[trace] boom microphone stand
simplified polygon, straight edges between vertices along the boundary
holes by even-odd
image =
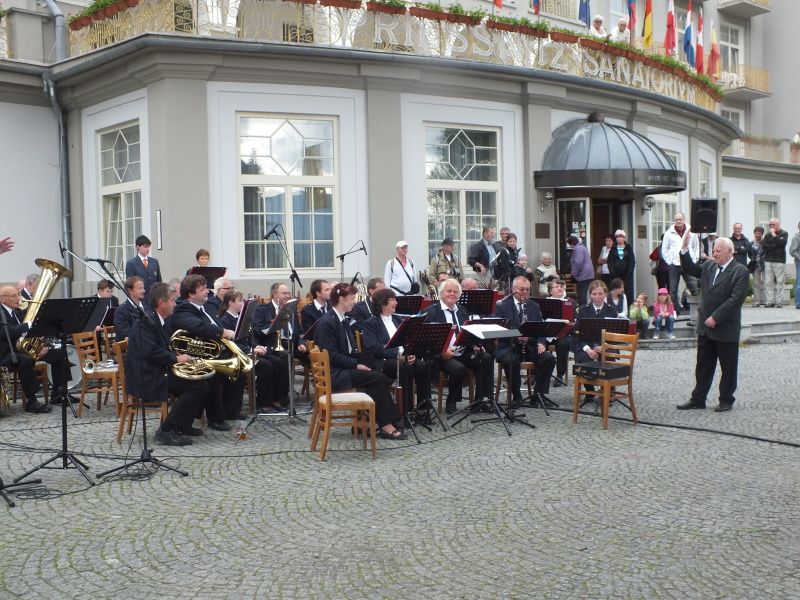
[[[294,299],[296,296],[296,291],[295,284],[301,288],[303,287],[302,283],[296,270],[293,265],[289,255],[285,237],[285,231],[283,235],[277,230],[279,229],[283,232],[283,226],[279,223],[273,227],[271,231],[264,235],[263,239],[267,239],[273,235],[275,235],[283,252],[290,270],[290,275],[289,277],[292,284],[291,294]]]
[[[358,240],[349,250],[335,257],[337,259],[341,261],[340,268],[340,281],[343,282],[344,280],[344,261],[345,257],[349,255],[360,251],[364,252],[365,256],[368,256],[363,240]],[[358,243],[362,244],[360,248],[355,247]]]

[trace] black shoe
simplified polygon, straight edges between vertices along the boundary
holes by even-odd
[[[676,406],[677,410],[686,410],[701,409],[705,409],[707,405],[703,402],[701,402],[690,400],[685,403]]]
[[[25,409],[25,412],[41,414],[46,413],[52,412],[52,407],[48,405],[43,404],[34,399],[27,401]]]
[[[457,412],[458,411],[456,402],[447,402],[446,405],[445,410],[446,414],[453,414]]]
[[[727,412],[732,410],[732,403],[727,403],[721,402],[714,408],[714,412],[720,413],[723,412]]]
[[[226,416],[227,421],[228,420],[247,420],[248,416],[240,412],[233,415]]]
[[[189,426],[191,427],[185,428],[179,427],[177,430],[179,434],[189,436],[195,437],[203,435],[202,429],[197,428]]]
[[[208,427],[213,430],[226,432],[232,429],[231,425],[225,421],[219,422],[209,422]]]
[[[566,384],[564,380],[563,381],[564,374],[558,374],[553,384],[553,387],[559,387],[566,386]]]
[[[173,446],[184,446],[192,444],[192,440],[188,437],[182,435],[175,431],[164,432],[160,427],[156,431],[154,437],[155,441],[161,444]]]

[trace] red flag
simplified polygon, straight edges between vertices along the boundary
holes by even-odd
[[[669,0],[666,25],[666,32],[664,40],[664,44],[665,54],[668,56],[672,56],[675,52],[677,43],[677,39],[675,19],[674,0]]]
[[[502,9],[503,5],[503,0],[494,0],[494,4],[498,9]]]
[[[699,10],[698,19],[698,29],[695,55],[696,65],[696,70],[698,74],[703,74],[704,70],[703,25],[703,10],[701,6]]]
[[[711,47],[707,74],[711,77],[712,81],[717,81],[719,76],[720,56],[720,51],[713,20],[712,18],[711,25]]]
[[[628,0],[629,20],[628,28],[630,33],[630,45],[633,46],[635,45],[636,35],[635,31],[636,21],[636,0]]]

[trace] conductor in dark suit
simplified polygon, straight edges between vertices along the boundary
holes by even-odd
[[[158,402],[166,399],[169,393],[176,395],[176,401],[172,406],[167,417],[156,431],[155,440],[159,443],[176,446],[188,445],[192,443],[190,436],[202,435],[202,431],[192,427],[194,417],[202,407],[207,391],[206,380],[193,380],[181,378],[172,373],[172,365],[189,362],[194,358],[186,354],[178,355],[170,349],[166,321],[174,312],[175,302],[166,283],[156,283],[151,290],[148,304],[155,314],[153,319],[143,317],[137,320],[130,332],[125,360],[126,389],[131,395],[149,402]]]
[[[539,304],[530,299],[531,282],[524,276],[517,276],[512,283],[511,294],[496,304],[495,317],[507,319],[509,328],[517,328],[527,321],[543,321]],[[550,379],[556,363],[555,357],[546,350],[547,342],[546,338],[523,338],[519,338],[523,345],[527,359],[536,364],[534,394],[541,404],[551,401],[546,395],[550,388]],[[496,343],[495,358],[503,367],[510,381],[513,403],[522,403],[520,366],[522,358],[516,339],[502,338]]]
[[[329,351],[333,391],[356,387],[361,389],[375,401],[376,418],[380,437],[388,439],[405,439],[405,433],[395,428],[392,422],[399,417],[390,389],[390,381],[384,374],[372,370],[362,362],[357,354],[354,334],[345,316],[354,307],[356,290],[353,286],[341,283],[333,287],[330,298],[332,309],[320,319],[316,327],[315,343],[322,349]]]
[[[735,400],[734,393],[737,387],[738,355],[741,326],[741,308],[747,292],[749,277],[749,270],[734,259],[734,243],[728,238],[720,238],[715,242],[712,254],[714,260],[706,260],[701,266],[693,262],[688,250],[691,233],[687,232],[684,236],[680,257],[682,269],[693,276],[699,277],[702,291],[697,318],[697,359],[695,371],[696,384],[689,401],[676,407],[680,410],[704,409],[718,361],[720,365],[719,403],[714,412],[726,412],[731,410]]]
[[[125,271],[126,277],[137,276],[141,277],[144,283],[146,293],[148,293],[153,284],[162,281],[162,277],[158,260],[149,256],[151,249],[151,241],[146,235],[141,235],[136,238],[135,243],[138,254],[126,262]]]

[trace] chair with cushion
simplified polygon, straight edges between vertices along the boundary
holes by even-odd
[[[81,368],[81,393],[77,416],[82,416],[85,397],[87,393],[97,393],[97,410],[101,410],[103,393],[107,402],[109,392],[114,394],[115,404],[115,413],[119,416],[121,406],[120,401],[118,371],[118,367],[99,368],[97,365],[101,360],[95,331],[72,334],[73,342],[77,351],[79,364]],[[92,372],[88,372],[82,368],[90,361],[96,364]]]
[[[638,334],[616,334],[603,330],[600,366],[596,377],[588,377],[574,373],[573,423],[577,423],[578,415],[582,396],[601,396],[601,409],[603,428],[608,430],[608,421],[610,406],[613,402],[619,402],[631,411],[633,424],[638,424],[638,417],[634,400],[632,380],[635,356],[638,345]],[[604,373],[606,369],[616,369],[622,366],[621,373]],[[599,387],[600,391],[583,389],[586,385]],[[622,392],[621,387],[626,388]]]
[[[356,435],[361,435],[364,449],[366,449],[367,436],[370,435],[372,459],[375,459],[377,450],[376,438],[375,404],[371,397],[362,392],[341,392],[333,393],[331,380],[330,359],[327,350],[314,349],[310,354],[312,376],[317,396],[318,415],[315,420],[310,449],[315,452],[320,432],[323,436],[319,459],[325,459],[332,427],[351,427]]]
[[[125,372],[124,359],[128,344],[128,340],[126,339],[112,344],[112,352],[118,366],[118,374],[121,385],[121,389],[122,407],[119,416],[119,421],[116,439],[117,443],[121,443],[126,422],[127,424],[128,433],[131,434],[133,421],[137,418],[140,405],[139,399],[127,393],[125,385]],[[160,402],[151,404],[145,404],[145,413],[156,413],[160,414],[161,423],[166,418],[168,411],[168,403],[166,399]]]

